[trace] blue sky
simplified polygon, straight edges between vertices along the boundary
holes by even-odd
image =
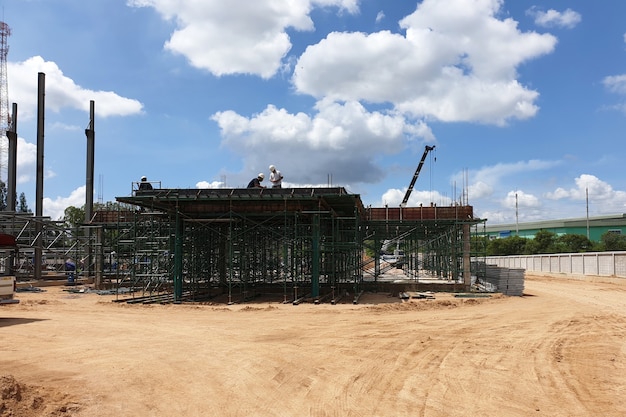
[[[131,184],[143,175],[165,188],[244,187],[259,171],[268,175],[272,163],[284,173],[284,187],[341,185],[371,206],[399,206],[426,145],[437,146],[428,156],[408,205],[449,205],[466,199],[478,216],[493,224],[580,217],[626,212],[626,177],[622,171],[626,153],[622,137],[626,129],[626,4],[622,0],[591,1],[405,0],[236,0],[226,1],[156,0],[2,0],[3,19],[11,28],[8,58],[9,105],[18,103],[18,193],[25,192],[30,208],[35,211],[37,72],[46,73],[44,214],[58,220],[67,206],[85,204],[86,137],[90,100],[95,100],[95,201],[107,202],[131,194]]]

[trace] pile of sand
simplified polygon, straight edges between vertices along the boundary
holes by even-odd
[[[0,375],[0,417],[27,417],[50,416],[67,416],[81,409],[78,405],[68,400],[68,395],[63,393],[49,390],[44,390],[40,387],[24,384],[19,382],[11,375]]]

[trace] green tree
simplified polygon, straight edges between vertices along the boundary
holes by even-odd
[[[74,206],[70,206],[65,209],[64,214],[63,220],[68,226],[73,227],[77,227],[85,223],[85,204],[79,208]],[[108,202],[103,204],[101,203],[94,203],[93,210],[94,213],[99,210],[109,210],[114,211],[126,208],[125,207],[116,202]]]
[[[626,250],[626,236],[618,233],[610,232],[605,232],[601,237],[601,244],[602,248],[606,251],[613,251]]]
[[[29,213],[33,212],[29,209],[26,199],[25,192],[21,192],[19,198],[19,205],[18,203],[17,211],[21,213]]]
[[[510,236],[506,238],[495,239],[490,241],[487,247],[487,255],[496,255],[500,256],[509,255],[517,255],[525,253],[526,247],[529,243],[528,239],[518,236]]]
[[[0,211],[5,211],[7,208],[7,190],[6,185],[4,181],[0,180]]]
[[[555,251],[556,234],[553,232],[543,230],[539,230],[535,235],[534,239],[531,240],[526,247],[526,254],[533,254],[554,253]]]
[[[85,218],[85,214],[84,205],[81,209],[74,206],[68,206],[64,211],[64,216],[63,221],[69,226],[73,227],[77,227],[84,223]]]
[[[588,251],[593,250],[594,244],[586,236],[579,234],[565,234],[556,238],[556,248],[558,252],[584,252]]]
[[[486,254],[487,250],[490,240],[488,236],[477,236],[473,235],[471,238],[470,243],[473,253],[477,255]]]
[[[4,181],[0,180],[0,211],[4,211],[8,209],[8,192],[6,184]],[[28,207],[25,194],[22,192],[19,197],[19,205],[16,211],[26,213],[32,213]],[[13,208],[10,209],[13,210]]]

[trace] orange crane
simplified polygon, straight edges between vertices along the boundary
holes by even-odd
[[[403,199],[400,207],[404,208],[406,206],[415,183],[418,177],[427,156],[430,151],[434,150],[435,146],[430,146],[426,145],[424,152],[413,177]]]

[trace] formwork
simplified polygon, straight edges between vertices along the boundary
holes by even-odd
[[[100,258],[104,259],[97,285],[126,289],[135,297],[173,301],[194,300],[221,300],[231,303],[251,300],[261,294],[286,302],[308,300],[333,302],[347,293],[357,294],[390,286],[383,278],[389,266],[380,260],[381,242],[392,239],[400,241],[407,256],[399,266],[410,283],[425,277],[458,283],[460,288],[467,289],[471,272],[471,228],[485,221],[473,218],[472,206],[387,208],[364,208],[359,195],[349,193],[342,187],[329,188],[237,189],[156,189],[117,198],[118,202],[137,208],[133,211],[96,213],[92,225],[100,225]]]

